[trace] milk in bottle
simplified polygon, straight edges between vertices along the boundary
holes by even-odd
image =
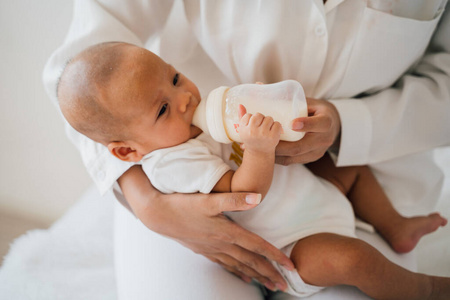
[[[225,143],[229,143],[233,141],[242,142],[238,133],[239,121],[238,109],[240,104],[244,105],[248,113],[254,114],[258,112],[266,116],[270,116],[281,124],[283,129],[281,136],[281,140],[288,141],[297,141],[303,137],[305,133],[291,130],[291,123],[293,119],[307,116],[307,109],[306,98],[302,87],[297,81],[291,80],[287,80],[278,83],[270,84],[244,84],[231,87],[219,87],[210,92],[207,98],[201,101],[194,115],[193,124],[200,128],[218,142]]]

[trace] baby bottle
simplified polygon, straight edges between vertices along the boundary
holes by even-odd
[[[201,129],[215,140],[221,143],[229,143],[233,141],[242,142],[239,135],[239,120],[238,109],[240,104],[244,105],[248,113],[253,114],[258,112],[266,116],[271,116],[274,120],[279,122],[282,126],[281,140],[288,141],[296,141],[300,139],[304,136],[304,132],[296,132],[291,129],[291,121],[297,117],[307,117],[307,109],[306,98],[302,87],[297,81],[291,80],[284,81],[272,84],[244,84],[235,86],[230,88],[224,86],[217,88],[210,92],[207,98],[202,100],[196,110],[193,119],[193,124]]]

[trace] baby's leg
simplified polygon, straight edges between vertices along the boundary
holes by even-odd
[[[379,299],[450,299],[450,278],[436,277],[411,272],[391,262],[370,245],[360,240],[333,234],[324,233],[307,237],[297,242],[291,254],[291,258],[296,266],[300,276],[304,282],[312,285],[321,286],[349,285],[355,286],[372,298]]]
[[[407,218],[400,215],[394,208],[368,166],[335,167],[329,156],[326,155],[316,162],[306,165],[314,174],[323,178],[329,181],[337,187],[351,202],[357,216],[373,225],[377,230],[390,244],[394,250],[400,253],[408,252],[414,249],[421,237],[436,230],[441,226],[445,226],[448,221],[436,213],[425,216]]]

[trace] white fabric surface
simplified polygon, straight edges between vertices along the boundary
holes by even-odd
[[[305,283],[296,270],[291,271],[287,269],[279,264],[273,263],[278,272],[283,276],[288,284],[287,290],[283,292],[291,295],[300,297],[304,298],[315,294],[324,289],[324,287],[316,286]],[[286,256],[291,257],[292,251],[296,244],[296,242],[291,244],[281,249],[281,250]]]
[[[248,211],[230,212],[225,214],[243,227],[257,234],[278,248],[282,248],[309,235],[325,232],[354,237],[355,224],[353,210],[350,203],[334,185],[327,181],[314,175],[303,165],[297,165],[285,166],[275,165],[273,179],[269,190],[264,200],[256,207]],[[144,171],[150,179],[153,185],[163,193],[209,193],[225,172],[231,169],[236,170],[239,166],[233,158],[242,153],[237,145],[227,144],[220,144],[204,133],[178,146],[157,150],[151,153],[142,161]]]
[[[182,297],[189,300],[206,299],[226,300],[231,299],[263,299],[263,293],[259,290],[242,284],[241,280],[232,276],[203,257],[198,255],[171,240],[148,231],[145,226],[121,206],[116,205],[116,218],[115,247],[116,279],[119,299],[125,300],[131,298],[135,300],[145,300],[150,293],[154,299],[178,299]],[[356,233],[358,237],[373,245],[389,259],[411,270],[416,270],[415,252],[404,255],[395,254],[380,236],[357,230]],[[339,286],[325,289],[307,299],[324,300],[369,299],[355,288]],[[266,299],[298,299],[288,294],[278,293]],[[203,288],[194,289],[190,287],[199,285]],[[149,283],[155,282],[155,286]]]
[[[350,203],[332,184],[311,174],[309,170],[303,165],[280,166],[276,164],[272,182],[269,190],[263,202],[256,207],[248,211],[236,212],[229,212],[225,214],[243,227],[254,232],[278,248],[283,248],[307,236],[325,232],[338,234],[344,236],[355,237],[354,213]],[[154,186],[163,193],[194,193],[198,192],[209,193],[227,170],[237,168],[236,160],[229,158],[238,155],[231,144],[220,144],[204,133],[195,138],[177,146],[157,150],[145,156],[142,162],[143,169]],[[288,282],[290,294],[303,296],[310,295],[321,289],[304,283],[297,272],[289,272],[275,262],[275,266],[283,271]]]
[[[95,187],[91,187],[67,213],[47,230],[32,230],[21,236],[12,243],[9,252],[5,257],[0,272],[0,299],[5,300],[49,300],[53,299],[76,300],[82,299],[87,300],[116,300],[116,295],[113,258],[113,207],[114,199],[111,193],[102,198]]]
[[[167,194],[176,192],[181,193],[196,193],[198,192],[207,194],[211,192],[217,183],[230,168],[222,158],[222,148],[220,144],[212,140],[210,136],[203,133],[197,137],[177,146],[155,150],[145,156],[142,161],[142,169],[146,174],[153,186],[161,192]]]
[[[44,70],[44,82],[53,102],[57,103],[55,94],[58,75],[68,59],[89,45],[109,40],[122,41],[145,46],[160,38],[160,55],[197,84],[203,94],[218,86],[260,81],[268,83],[289,79],[299,80],[308,97],[332,100],[339,111],[342,122],[342,135],[338,160],[339,165],[378,163],[450,143],[450,136],[438,128],[450,128],[450,121],[446,113],[450,108],[450,25],[440,27],[426,55],[422,58],[442,13],[446,0],[418,0],[400,1],[378,0],[329,0],[324,6],[321,0],[263,3],[257,0],[229,0],[221,2],[197,0],[185,0],[168,22],[167,18],[175,1],[151,1],[77,0],[75,4],[74,19],[64,44],[52,55]],[[80,150],[89,173],[102,192],[106,191],[130,165],[106,155],[107,149],[94,144],[68,127],[69,135]],[[430,190],[439,180],[438,170],[432,168],[424,155],[418,162],[428,162],[430,178],[422,183],[422,190]],[[424,198],[431,199],[436,195],[423,193],[409,194],[404,190],[400,197]],[[425,112],[430,122],[415,122]],[[405,169],[399,175],[412,177],[411,170]],[[443,22],[450,23],[450,13],[445,12]],[[404,163],[413,166],[419,158]]]
[[[422,213],[434,207],[442,177],[440,172],[430,164],[430,155],[411,153],[450,143],[448,131],[438,129],[449,128],[448,112],[450,105],[449,89],[450,59],[449,9],[444,15],[443,25],[433,39],[431,50],[440,53],[429,53],[419,61],[440,16],[440,4],[448,2],[421,0],[396,1],[400,6],[391,9],[377,5],[394,1],[376,0],[328,0],[324,7],[322,0],[296,1],[289,4],[289,11],[283,11],[280,2],[275,1],[265,7],[261,1],[228,0],[215,8],[215,1],[184,0],[186,14],[175,20],[182,22],[169,23],[169,33],[161,41],[161,55],[185,73],[205,92],[220,85],[256,81],[271,82],[292,78],[301,82],[308,96],[334,100],[341,116],[343,129],[338,164],[372,163],[373,171],[398,209],[409,214],[413,213],[412,207]],[[58,76],[66,60],[89,45],[108,40],[117,40],[148,46],[163,29],[173,1],[157,1],[81,0],[76,2],[74,21],[64,45],[55,52],[46,67],[44,79],[49,94],[56,104],[55,89]],[[128,166],[116,160],[108,162],[108,156],[101,154],[106,151],[85,138],[74,135],[71,128],[74,143],[81,149],[83,158],[92,177],[104,192]],[[404,3],[420,9],[405,10]],[[360,98],[352,98],[361,93],[374,93]],[[410,67],[414,70],[397,81]],[[231,14],[236,7],[243,7],[235,14]],[[233,31],[249,35],[229,34]],[[249,12],[260,11],[257,17]],[[409,154],[401,159],[388,160]],[[417,122],[418,117],[428,121]]]
[[[119,205],[110,192],[102,198],[93,186],[71,210],[48,230],[36,230],[23,235],[14,242],[0,269],[0,299],[35,300],[83,299],[90,300],[110,300],[117,299],[118,295],[114,278],[131,276],[136,284],[145,285],[152,291],[148,299],[172,299],[166,296],[165,289],[182,289],[183,286],[173,287],[163,276],[170,276],[164,273],[154,274],[149,269],[149,277],[138,277],[132,273],[127,273],[121,261],[116,261],[115,269],[113,262],[113,205],[115,205],[117,216],[122,221],[116,220],[116,240],[116,248],[119,252],[124,247],[117,247],[117,243],[136,242],[135,252],[147,255],[160,253],[170,258],[166,261],[160,256],[155,263],[165,266],[161,270],[177,270],[177,260],[189,259],[188,272],[180,275],[187,279],[193,276],[201,276],[205,283],[211,284],[210,298],[197,298],[186,295],[185,299],[213,299],[217,294],[213,288],[224,289],[223,293],[231,299],[262,299],[261,293],[256,287],[248,289],[244,283],[238,281],[231,275],[227,274],[214,284],[214,274],[225,272],[221,268],[170,240],[150,232],[125,209]],[[417,248],[418,271],[430,274],[445,276],[450,276],[450,225],[422,239]],[[437,208],[445,217],[450,218],[450,148],[437,150],[438,163],[445,169],[446,181]],[[309,299],[317,300],[352,299],[367,299],[353,288],[348,287],[326,289]],[[144,231],[158,239],[156,244],[142,244],[137,238],[142,234],[133,230]],[[405,264],[414,266],[414,255],[394,255],[391,251],[388,256],[391,260],[396,256]],[[233,290],[227,288],[227,281],[234,287],[239,286],[247,293],[233,298]],[[270,299],[288,299],[289,295],[277,294]],[[385,254],[388,249],[378,236],[378,243],[382,244],[381,250]],[[173,256],[178,253],[177,247],[184,249],[181,257]],[[141,263],[137,255],[130,263]],[[123,299],[138,299],[129,295]],[[357,232],[361,235],[370,236],[370,234]]]

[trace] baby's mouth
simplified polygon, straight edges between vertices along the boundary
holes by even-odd
[[[195,98],[195,108],[197,108],[201,101],[201,98],[198,98],[195,96],[192,97]]]
[[[202,99],[196,98],[198,97],[193,96],[193,99],[194,101],[191,100],[192,105],[193,107],[193,111],[195,111],[199,105],[201,100]]]
[[[190,112],[190,113],[189,117],[192,124],[192,120],[195,112],[198,106],[199,106],[200,100],[198,100],[198,98],[194,96],[193,95],[189,104]]]

